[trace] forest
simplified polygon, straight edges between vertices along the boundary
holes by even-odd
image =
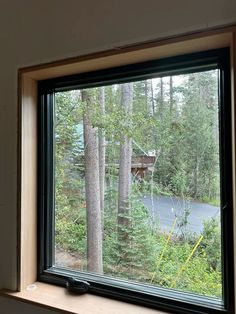
[[[118,279],[132,281],[165,288],[180,290],[222,299],[221,246],[220,215],[202,221],[203,227],[199,234],[188,229],[191,202],[200,202],[220,207],[219,123],[218,70],[153,78],[139,81],[55,93],[54,145],[55,171],[55,263],[59,266],[72,268],[79,271],[96,273]],[[183,201],[184,206],[180,210],[173,207],[174,217],[168,230],[164,228],[160,220],[158,198],[162,196]],[[143,199],[147,197],[151,206],[145,206]]]

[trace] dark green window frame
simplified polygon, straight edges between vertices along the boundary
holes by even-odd
[[[81,281],[85,281],[90,284],[88,292],[155,308],[161,310],[176,313],[234,313],[234,275],[233,232],[232,172],[231,107],[230,72],[230,53],[228,48],[220,49],[173,57],[124,66],[42,81],[38,82],[39,100],[39,117],[38,124],[39,128],[38,145],[38,230],[38,280],[66,287],[69,279],[74,277]],[[141,284],[128,283],[121,280],[112,279],[105,276],[91,274],[83,272],[67,270],[54,266],[53,254],[54,244],[54,158],[53,153],[54,129],[53,125],[54,115],[54,92],[65,91],[80,88],[97,87],[117,83],[121,83],[162,76],[195,72],[214,69],[219,69],[219,94],[220,110],[219,114],[220,152],[221,201],[222,254],[223,304],[207,297],[161,288],[156,288]]]

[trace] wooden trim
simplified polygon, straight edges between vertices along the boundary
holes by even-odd
[[[18,197],[18,290],[22,291],[30,284],[36,281],[37,273],[37,168],[37,80],[46,79],[88,71],[144,61],[170,56],[229,46],[236,51],[236,25],[232,27],[185,35],[142,44],[131,45],[130,47],[119,47],[115,49],[54,62],[37,66],[25,68],[19,70],[18,91],[19,97],[18,128],[19,126],[18,149],[18,182],[20,187]],[[236,76],[236,54],[234,53],[232,58],[234,58],[234,67],[231,75]],[[234,97],[236,84],[234,80]]]
[[[37,104],[37,82],[23,75],[20,80],[21,85],[19,90],[21,95],[20,110],[21,121],[20,126],[21,127],[20,134],[21,134],[20,141],[21,146],[20,153],[20,159],[21,163],[20,168],[21,190],[19,199],[20,201],[20,206],[19,211],[20,221],[18,226],[20,235],[19,240],[18,247],[20,258],[18,264],[18,268],[20,271],[20,276],[18,284],[18,289],[21,290],[31,283],[36,281],[37,267]]]
[[[236,31],[236,24],[235,23],[220,27],[214,27],[203,30],[190,32],[162,38],[151,40],[144,42],[133,43],[133,44],[122,46],[118,46],[108,50],[91,53],[80,56],[63,59],[45,63],[43,64],[30,66],[19,69],[20,74],[46,69],[48,70],[49,68],[62,66],[99,58],[118,55],[141,50],[150,48],[154,48],[175,43],[179,43],[184,41],[197,39],[206,37],[210,37],[214,35],[217,35],[229,33]]]
[[[199,38],[185,39],[181,41],[165,44],[162,42],[152,47],[148,47],[144,43],[144,48],[140,45],[138,50],[134,50],[133,46],[128,48],[129,52],[125,49],[107,51],[100,53],[82,56],[76,59],[76,62],[72,63],[70,58],[67,63],[57,64],[59,65],[52,64],[48,64],[48,67],[40,66],[29,71],[29,69],[21,69],[20,73],[28,76],[36,80],[40,80],[58,77],[68,75],[86,72],[135,63],[174,56],[206,50],[215,49],[230,46],[232,34],[233,33],[227,32]]]
[[[4,295],[11,298],[17,299],[17,300],[36,305],[56,311],[60,313],[81,314],[122,314],[126,313],[131,314],[165,314],[165,312],[152,309],[140,306],[102,297],[89,294],[80,295],[80,296],[73,294],[69,294],[64,288],[52,285],[50,285],[43,283],[37,282],[27,288],[23,292],[18,292],[0,291],[0,295]]]

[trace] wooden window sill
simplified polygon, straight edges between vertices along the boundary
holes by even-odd
[[[71,294],[64,288],[39,282],[37,282],[31,285],[30,285],[24,290],[20,292],[15,292],[4,290],[1,291],[1,295],[13,298],[23,302],[34,304],[39,306],[49,308],[49,309],[63,313],[84,314],[122,314],[126,313],[131,314],[162,314],[167,313],[160,311],[115,300],[89,294],[80,295],[80,296]]]

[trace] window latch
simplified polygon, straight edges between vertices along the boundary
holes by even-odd
[[[67,282],[66,285],[67,290],[70,292],[76,293],[79,294],[85,294],[89,289],[90,285],[87,281],[83,281],[72,277],[70,277]]]

